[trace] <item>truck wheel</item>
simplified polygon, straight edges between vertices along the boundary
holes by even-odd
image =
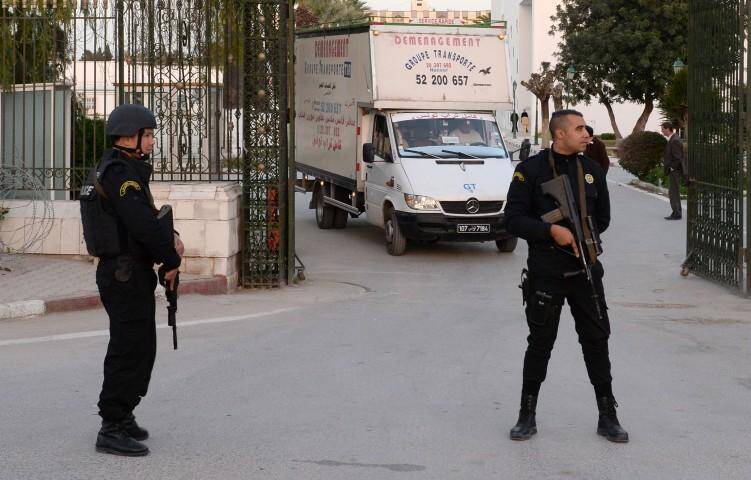
[[[333,227],[336,229],[343,229],[346,227],[349,215],[349,212],[341,209],[336,208],[333,223]]]
[[[322,190],[319,190],[316,195],[316,220],[317,224],[320,229],[331,229],[334,222],[334,219],[337,209],[324,203],[324,195]]]
[[[495,241],[497,247],[500,252],[513,252],[517,246],[518,238],[516,237],[511,237],[504,239]]]
[[[391,212],[390,217],[386,219],[385,225],[387,250],[390,255],[397,256],[403,255],[406,249],[406,239],[398,223],[395,212]]]

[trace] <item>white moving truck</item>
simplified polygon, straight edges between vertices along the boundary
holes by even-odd
[[[517,240],[503,230],[503,210],[514,169],[493,112],[509,108],[503,32],[495,28],[373,24],[349,29],[320,30],[298,33],[295,44],[295,78],[296,100],[295,141],[297,168],[304,176],[301,182],[313,195],[310,207],[315,209],[319,228],[345,228],[349,216],[366,215],[368,221],[384,229],[388,253],[403,255],[408,241],[495,241],[500,251],[513,251]]]

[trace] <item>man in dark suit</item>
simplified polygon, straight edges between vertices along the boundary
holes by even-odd
[[[674,125],[670,122],[665,122],[661,124],[661,132],[668,140],[665,150],[663,161],[664,170],[669,179],[669,198],[672,211],[671,215],[664,218],[667,220],[680,220],[682,217],[682,211],[680,193],[680,187],[681,181],[686,179],[688,173],[686,155],[681,141],[676,134]]]
[[[586,126],[586,130],[589,136],[589,142],[585,151],[584,155],[599,164],[606,174],[610,166],[610,161],[606,146],[603,141],[594,135],[594,129],[590,126]]]

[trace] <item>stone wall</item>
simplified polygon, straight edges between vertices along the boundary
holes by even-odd
[[[151,188],[157,208],[164,204],[172,204],[176,230],[180,233],[186,249],[180,271],[190,274],[211,276],[218,275],[226,277],[230,291],[238,286],[241,243],[241,187],[235,182],[192,183],[153,182]],[[26,253],[57,255],[88,256],[83,236],[78,201],[52,201],[52,216],[48,219],[49,231],[40,242],[35,243]],[[40,231],[41,205],[25,200],[5,200],[2,205],[10,211],[0,223],[0,241],[12,249],[17,249]]]

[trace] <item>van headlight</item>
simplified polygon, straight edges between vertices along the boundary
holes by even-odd
[[[408,206],[413,209],[418,210],[439,210],[439,206],[437,201],[430,197],[425,196],[417,195],[404,194],[405,200]]]

